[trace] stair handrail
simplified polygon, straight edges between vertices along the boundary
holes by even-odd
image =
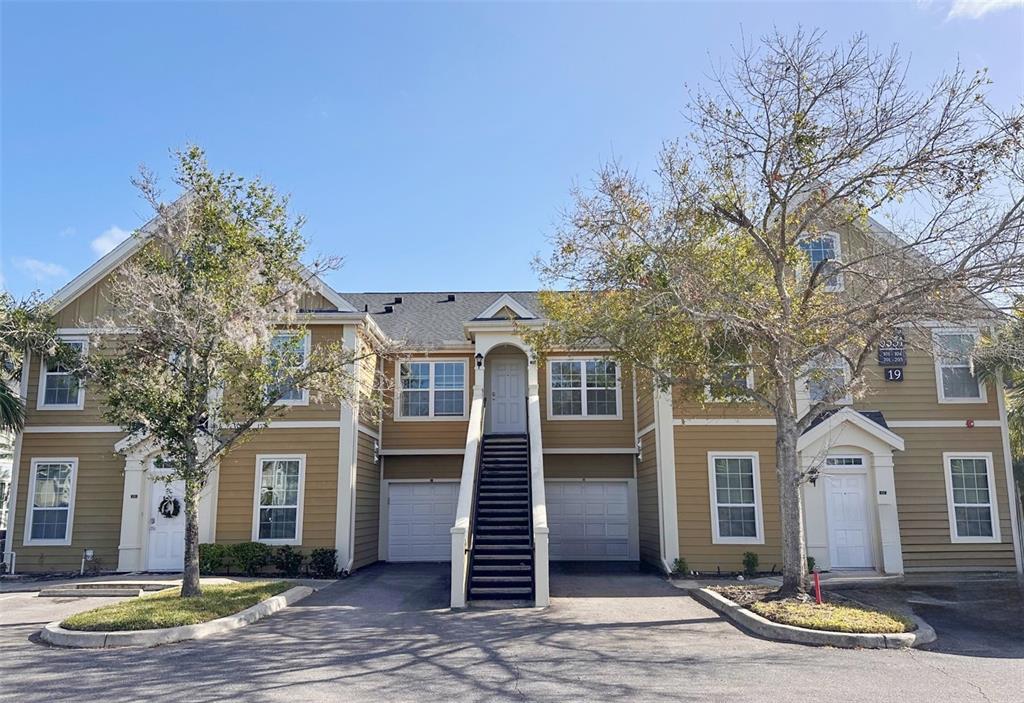
[[[534,598],[536,607],[545,607],[549,605],[549,529],[547,520],[540,410],[539,392],[536,384],[531,383],[527,405],[529,451],[532,542],[534,557]]]
[[[455,523],[451,529],[452,544],[451,575],[451,607],[457,608],[466,607],[472,528],[473,509],[475,502],[475,488],[482,447],[484,408],[483,386],[474,386],[471,403]]]

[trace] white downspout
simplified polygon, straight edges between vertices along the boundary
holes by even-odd
[[[546,607],[550,604],[549,565],[549,528],[547,520],[545,491],[538,374],[536,359],[528,359],[528,424],[530,448],[531,494],[534,552],[534,595],[536,607]]]

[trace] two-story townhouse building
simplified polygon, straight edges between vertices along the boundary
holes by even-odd
[[[755,551],[764,567],[781,562],[773,419],[754,405],[696,401],[646,384],[602,350],[549,350],[539,359],[522,337],[522,328],[544,324],[535,292],[338,293],[323,283],[304,305],[310,345],[338,339],[353,347],[368,335],[403,342],[401,357],[366,370],[387,375],[394,384],[382,420],[370,421],[358,407],[316,404],[298,389],[286,415],[222,459],[200,500],[201,540],[222,543],[252,541],[337,549],[339,569],[350,572],[380,561],[451,561],[453,605],[501,596],[547,604],[549,560],[642,562],[666,572],[680,556],[697,571],[738,571],[744,552]],[[932,570],[1021,570],[1020,530],[1002,390],[974,379],[966,356],[977,329],[929,329],[941,355],[910,344],[896,383],[879,364],[868,372],[868,393],[818,422],[800,438],[801,461],[820,470],[817,479],[804,487],[808,552],[821,568],[891,574]],[[52,362],[34,355],[24,367],[20,391],[27,400],[27,425],[15,443],[5,560],[21,572],[76,571],[86,549],[101,568],[118,571],[177,571],[182,565],[183,518],[161,508],[177,487],[160,482],[159,449],[103,422],[99,397]],[[103,311],[105,281],[140,245],[133,237],[57,292],[55,301],[61,334],[87,348],[90,322]]]

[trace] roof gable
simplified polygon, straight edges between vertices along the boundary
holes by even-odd
[[[516,300],[510,295],[505,293],[492,302],[487,308],[477,315],[475,319],[537,319],[537,315]]]

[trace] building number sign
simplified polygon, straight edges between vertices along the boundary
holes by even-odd
[[[901,368],[885,368],[885,380],[888,382],[902,382],[904,378],[904,370]]]
[[[881,341],[878,350],[878,365],[885,367],[902,367],[907,365],[906,356],[905,339],[902,332],[897,330],[889,337]],[[887,380],[902,380],[902,376],[898,379],[890,378],[887,372]]]

